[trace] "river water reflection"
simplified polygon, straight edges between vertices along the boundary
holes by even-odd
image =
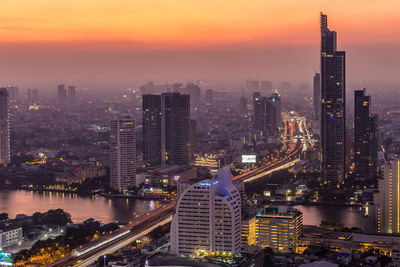
[[[43,212],[52,209],[61,208],[71,214],[73,222],[78,223],[83,221],[89,218],[93,218],[102,222],[106,223],[114,221],[119,221],[128,222],[135,217],[134,211],[139,216],[160,206],[160,202],[157,201],[136,199],[109,199],[99,196],[79,196],[76,194],[68,193],[46,192],[37,192],[18,190],[0,190],[0,213],[4,212],[8,213],[10,218],[14,218],[18,214],[23,214],[30,215],[37,211]]]
[[[89,218],[93,218],[105,223],[116,221],[128,222],[135,218],[135,214],[140,215],[157,208],[161,205],[160,202],[156,201],[137,199],[109,199],[102,197],[79,196],[75,194],[67,193],[43,192],[35,192],[19,190],[0,190],[0,213],[4,212],[8,213],[10,218],[14,218],[18,214],[23,214],[30,215],[37,211],[43,212],[52,209],[60,208],[70,213],[74,222],[79,223]],[[345,226],[350,227],[354,226],[363,228],[366,220],[359,207],[337,206],[309,206],[297,205],[293,207],[303,211],[303,224],[310,225],[319,225],[322,220],[334,220],[344,224]]]

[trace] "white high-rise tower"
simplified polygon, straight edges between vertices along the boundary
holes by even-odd
[[[374,197],[374,201],[376,205],[377,227],[377,232],[382,233],[400,233],[400,160],[396,159],[386,163],[384,166],[384,179],[379,180],[379,191]]]
[[[120,190],[124,190],[135,186],[136,172],[136,147],[135,122],[131,116],[126,115],[124,116],[119,116],[111,121],[110,144],[110,183],[112,188]]]
[[[212,253],[216,252],[238,254],[241,248],[241,199],[239,191],[232,183],[231,173],[230,168],[226,167],[221,170],[216,179],[206,180],[193,184],[184,191],[177,203],[176,212],[173,219],[171,227],[171,253],[178,255],[190,255],[199,252]]]

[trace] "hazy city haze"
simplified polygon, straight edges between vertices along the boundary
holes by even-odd
[[[344,1],[291,1],[284,3],[280,1],[204,1],[198,2],[173,0],[169,1],[72,1],[24,0],[17,2],[3,0],[0,12],[0,49],[1,53],[0,78],[4,84],[17,84],[21,86],[35,85],[50,89],[59,81],[78,83],[83,86],[111,84],[125,86],[148,79],[163,81],[194,79],[242,80],[248,77],[305,82],[310,82],[309,73],[319,69],[318,49],[319,39],[318,15],[321,10],[330,16],[330,22],[340,34],[338,48],[348,51],[348,61],[349,85],[359,86],[375,80],[397,82],[397,71],[400,67],[400,57],[397,52],[400,42],[400,36],[392,33],[399,31],[400,3],[394,0],[376,1],[364,0]]]

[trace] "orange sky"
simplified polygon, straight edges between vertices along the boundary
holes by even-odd
[[[399,82],[398,73],[400,66],[400,0],[0,0],[0,85],[14,84],[22,86],[54,89],[54,84],[62,83],[103,85],[107,82],[114,84],[118,82],[124,85],[151,79],[161,82],[208,78],[218,80],[244,80],[250,77],[262,79],[298,81],[309,83],[319,67],[319,12],[322,11],[328,15],[329,28],[338,32],[338,49],[346,50],[347,82],[359,86],[364,85],[366,80],[391,80]]]
[[[68,0],[2,0],[0,11],[0,41],[13,43],[34,42],[131,42],[166,47],[216,45],[234,43],[267,44],[311,44],[318,40],[318,14],[321,10],[328,14],[328,20],[331,28],[339,32],[339,43],[396,43],[400,41],[400,0],[223,0]]]

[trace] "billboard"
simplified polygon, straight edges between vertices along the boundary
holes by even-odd
[[[242,163],[256,163],[256,155],[242,155]]]
[[[10,253],[0,252],[0,266],[10,266],[14,265],[12,263],[12,254]]]

